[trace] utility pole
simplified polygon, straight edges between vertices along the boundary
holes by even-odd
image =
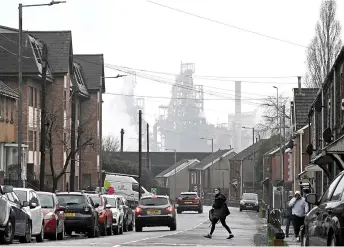
[[[255,130],[253,126],[252,131],[252,135],[253,139],[251,140],[253,140],[252,144],[253,142],[252,146],[253,144],[252,148],[253,146],[253,162],[252,173],[253,189],[253,193],[255,193]]]
[[[141,178],[142,154],[142,112],[143,111],[139,110],[139,139],[138,137],[139,145],[139,172],[138,176],[139,190],[139,201],[141,198]]]
[[[282,153],[282,178],[283,182],[282,191],[282,207],[283,209],[285,204],[284,199],[284,192],[285,194],[284,187],[284,183],[285,161],[285,155],[284,151],[285,143],[285,134],[286,136],[285,129],[285,105],[283,105],[282,111],[283,133],[283,146],[281,147]]]
[[[121,136],[120,148],[120,152],[123,153],[123,144],[124,132],[125,134],[123,127],[120,132]]]
[[[72,101],[71,128],[71,158],[70,175],[70,179],[69,183],[70,187],[70,191],[73,192],[75,189],[75,162],[76,144],[77,146],[76,139],[76,128],[78,128],[79,126],[76,127],[76,105],[77,89],[76,85],[73,84],[72,89]]]
[[[18,172],[18,187],[21,187],[22,182],[21,184],[22,175],[21,177],[22,169],[22,117],[23,108],[22,101],[22,10],[23,6],[20,2],[19,7],[19,30],[18,35],[19,39],[18,44],[19,44],[18,51],[18,92],[19,96],[18,103]]]
[[[173,200],[174,202],[177,197],[177,184],[176,186],[177,182],[177,166],[176,166],[175,167],[174,172],[174,196]],[[175,164],[176,165],[177,162],[177,153],[175,148],[174,151],[174,156]]]
[[[150,153],[149,138],[149,125],[147,122],[147,159],[146,157],[147,167],[150,172]]]
[[[41,121],[40,148],[40,190],[43,191],[45,190],[45,161],[46,155],[45,157],[46,149],[46,73],[48,64],[47,59],[47,48],[46,44],[43,44],[42,68],[42,85],[41,100],[40,104],[41,112]]]

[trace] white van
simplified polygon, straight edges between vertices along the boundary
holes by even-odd
[[[106,174],[104,182],[104,186],[105,188],[109,186],[109,185],[114,188],[115,195],[121,195],[125,197],[128,201],[137,202],[138,202],[139,196],[139,185],[137,181],[132,177],[124,175],[110,174]],[[148,192],[145,188],[141,186],[141,196],[145,196],[152,195],[152,193]]]

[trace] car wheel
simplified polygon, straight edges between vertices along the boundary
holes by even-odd
[[[109,236],[111,236],[113,232],[112,229],[112,224],[110,224],[110,226],[106,228],[107,234]]]
[[[119,230],[118,226],[114,226],[113,229],[113,233],[114,235],[118,235],[119,234]]]
[[[97,219],[96,218],[92,227],[91,227],[87,233],[87,234],[89,238],[93,238],[97,236],[98,233],[99,235],[99,231]]]
[[[31,242],[32,234],[32,229],[31,224],[28,220],[26,223],[25,230],[25,236],[21,237],[20,240],[21,243],[29,243]]]
[[[135,224],[135,231],[138,232],[142,232],[142,226],[138,224]]]
[[[335,234],[333,232],[332,235],[330,237],[329,246],[337,246],[337,239]]]
[[[199,214],[202,214],[203,212],[203,208],[200,208],[198,211]]]
[[[133,224],[134,224],[132,220],[128,227],[128,231],[133,231]]]
[[[8,222],[4,231],[0,231],[0,243],[3,244],[12,244],[13,242],[15,230],[15,225],[14,220],[12,217]]]
[[[104,224],[100,224],[99,229],[100,227],[100,235],[102,236],[106,236],[106,222],[105,224],[106,221],[104,223]]]
[[[177,224],[175,220],[171,225],[170,228],[171,231],[175,231],[177,228]]]
[[[62,231],[59,233],[57,233],[57,240],[63,240],[65,235],[65,231],[64,224],[62,226]]]
[[[182,211],[177,209],[177,214],[181,214],[182,212]]]
[[[36,241],[39,242],[43,242],[44,240],[44,223],[42,223],[41,230],[40,234],[36,236]]]

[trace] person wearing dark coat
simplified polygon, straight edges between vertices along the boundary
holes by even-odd
[[[212,207],[212,219],[211,224],[212,222],[210,234],[203,236],[207,238],[212,238],[212,235],[215,229],[216,224],[220,221],[223,227],[228,231],[229,235],[230,236],[226,239],[230,239],[234,237],[230,229],[226,223],[226,218],[228,214],[229,216],[229,211],[226,202],[226,197],[222,194],[220,193],[220,189],[219,188],[215,189],[215,201]]]
[[[292,207],[289,206],[289,203],[292,198],[293,197],[289,197],[289,200],[286,204],[286,227],[285,234],[288,239],[289,235],[289,232],[290,224],[292,221]]]

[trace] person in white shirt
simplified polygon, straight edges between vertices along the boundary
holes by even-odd
[[[302,197],[300,191],[296,191],[294,197],[290,200],[289,205],[292,209],[292,220],[294,229],[295,237],[298,238],[301,226],[305,223],[304,222],[305,217],[309,210],[309,206],[304,197]]]

